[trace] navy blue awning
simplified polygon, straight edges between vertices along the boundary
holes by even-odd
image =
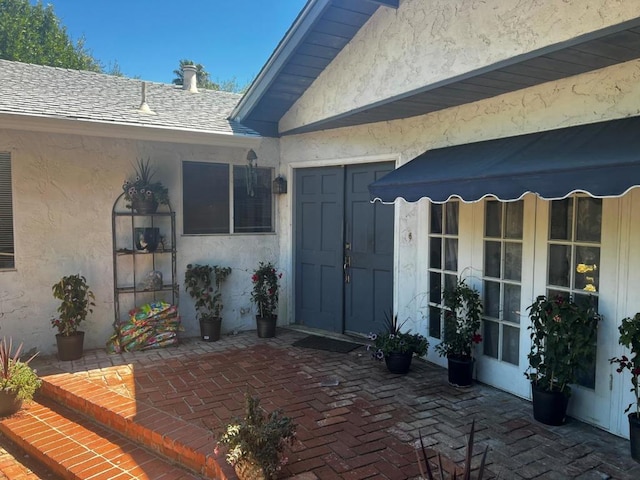
[[[527,193],[534,193],[545,199],[562,199],[575,192],[583,192],[595,197],[617,197],[640,185],[640,116],[622,119],[437,149],[427,151],[369,186],[371,200],[392,203],[400,197],[411,203],[426,198],[438,204],[453,198],[459,198],[466,202],[476,202],[485,197],[494,197],[504,201],[517,200]]]

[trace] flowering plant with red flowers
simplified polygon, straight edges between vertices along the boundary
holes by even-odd
[[[640,390],[639,386],[640,368],[640,312],[633,317],[628,317],[622,320],[619,330],[619,344],[630,349],[631,359],[625,355],[609,359],[611,364],[618,364],[617,372],[622,373],[626,370],[630,371],[632,387],[630,390],[635,396],[635,415],[640,418]],[[625,414],[633,408],[634,404],[632,401],[626,409]]]
[[[454,287],[445,289],[443,293],[443,303],[445,307],[444,320],[444,334],[443,341],[434,348],[440,355],[448,358],[469,359],[473,358],[473,347],[482,341],[482,337],[479,332],[483,308],[478,291],[467,284],[464,279],[460,279]]]
[[[258,267],[254,272],[252,276],[253,289],[251,295],[251,300],[256,306],[258,311],[257,315],[261,317],[272,318],[277,315],[279,283],[279,279],[282,277],[282,273],[278,273],[272,263],[260,262]]]
[[[570,384],[577,383],[580,373],[586,373],[595,360],[597,332],[597,327],[601,317],[596,310],[594,298],[581,296],[579,301],[575,301],[567,294],[549,298],[543,295],[537,297],[536,301],[528,307],[530,323],[531,350],[528,355],[529,367],[524,374],[539,390],[551,392],[561,392],[568,397],[571,393]]]

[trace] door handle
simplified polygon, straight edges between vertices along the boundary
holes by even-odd
[[[346,255],[344,259],[343,268],[345,283],[350,283],[350,274],[348,270],[351,265],[351,260],[350,256]]]

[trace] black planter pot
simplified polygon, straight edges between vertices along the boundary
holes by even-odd
[[[385,356],[385,362],[388,369],[390,373],[397,374],[407,374],[410,368],[413,355],[413,352],[407,352],[401,353],[397,352],[393,352]]]
[[[13,414],[19,411],[22,405],[22,400],[17,398],[17,394],[16,393],[0,390],[0,417],[8,416]]]
[[[200,326],[201,338],[204,341],[213,342],[219,340],[221,335],[221,325],[222,319],[219,317],[214,317],[210,318],[200,318],[199,321]]]
[[[152,197],[151,198],[139,199],[132,199],[132,207],[136,213],[143,214],[151,214],[156,212],[159,205],[157,201]]]
[[[548,391],[540,388],[532,383],[532,390],[533,412],[534,419],[547,425],[557,426],[565,424],[566,414],[569,398],[565,393],[558,391]]]
[[[629,422],[630,438],[630,450],[631,456],[635,461],[640,462],[640,418],[636,413],[632,413],[628,415]]]
[[[468,387],[472,385],[473,379],[473,372],[474,362],[473,358],[465,357],[451,357],[453,356],[447,358],[448,362],[448,381],[451,385],[461,387]]]
[[[83,354],[84,331],[77,331],[76,333],[68,336],[65,336],[60,334],[56,334],[57,347],[59,360],[64,361],[70,361],[80,359]]]
[[[259,338],[270,338],[275,337],[276,334],[277,316],[265,317],[260,316],[256,316],[257,329],[257,333]]]

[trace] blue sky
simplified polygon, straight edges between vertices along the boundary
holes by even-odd
[[[43,4],[52,4],[55,13],[74,41],[84,35],[87,49],[108,68],[116,61],[125,75],[151,81],[170,83],[174,77],[173,70],[177,69],[180,59],[189,59],[202,64],[213,80],[228,80],[235,77],[240,86],[247,84],[258,73],[305,4],[306,0],[195,0],[174,1],[161,0],[43,0]]]

